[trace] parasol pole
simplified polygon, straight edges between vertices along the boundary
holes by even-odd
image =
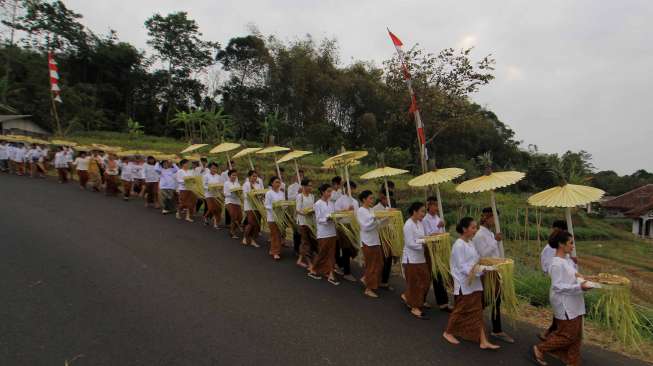
[[[275,163],[277,174],[281,182],[282,184],[283,182],[283,178],[281,177],[280,170],[277,160],[276,155],[276,153],[273,153],[273,155]]]
[[[436,196],[438,204],[438,208],[440,216],[440,218],[444,223],[444,215],[443,208],[439,186],[437,183],[435,186],[436,192]]]
[[[566,207],[565,212],[566,220],[568,228],[568,232],[572,235],[572,239],[575,245],[575,243],[576,243],[574,235],[572,219],[571,212],[571,207]],[[574,248],[572,253],[572,257],[576,258],[576,247],[574,244]]]
[[[226,154],[228,165],[230,170],[232,170],[233,169],[231,164],[231,160],[228,152],[225,152]]]
[[[491,204],[496,233],[499,234],[501,233],[499,218],[496,206],[496,199],[494,190],[490,190],[491,196]],[[504,250],[502,241],[498,241],[498,245],[502,256],[504,256]]]
[[[255,170],[252,159],[251,160],[251,156],[248,155],[248,158],[251,170]]]
[[[301,186],[301,181],[299,171],[297,160],[298,159],[294,159],[294,162],[296,173],[298,185],[299,183]]]
[[[347,163],[345,163],[344,168],[346,180],[347,186],[347,191],[350,198],[352,197],[351,194],[351,190],[349,173]]]
[[[387,181],[387,177],[384,176],[384,181],[386,196],[387,198],[388,208],[392,208],[391,203],[391,198],[389,194],[389,190]]]

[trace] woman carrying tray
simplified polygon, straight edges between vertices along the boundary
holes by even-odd
[[[335,264],[335,256],[337,236],[335,224],[331,216],[335,212],[335,208],[334,204],[331,200],[332,188],[327,184],[322,184],[319,189],[321,197],[314,206],[315,215],[317,226],[317,237],[319,249],[318,253],[309,269],[308,276],[319,281],[323,275],[328,276],[328,281],[332,284],[338,286],[340,283],[335,276],[334,268]]]
[[[357,209],[356,216],[360,226],[360,230],[361,246],[365,261],[365,271],[362,280],[365,285],[364,295],[373,298],[378,298],[377,290],[381,279],[381,274],[383,267],[383,254],[378,229],[382,221],[376,218],[372,209],[374,202],[374,197],[372,191],[366,190],[359,195],[359,199],[363,206]]]
[[[218,171],[218,166],[214,161],[208,165],[208,172],[203,177],[203,183],[207,208],[204,214],[205,225],[208,225],[209,221],[209,217],[211,217],[214,229],[218,229],[222,214],[222,206],[215,196],[213,191],[210,187],[214,185],[219,185],[224,183],[221,176]]]
[[[313,210],[315,199],[312,193],[312,184],[311,180],[307,178],[303,178],[301,182],[301,188],[299,192],[296,196],[296,202],[297,224],[299,228],[299,232],[301,237],[301,242],[299,248],[299,255],[296,264],[301,267],[306,268],[310,267],[311,259],[317,247],[317,243],[309,225],[309,216],[314,214],[311,212],[307,212]]]
[[[270,180],[269,185],[271,188],[265,195],[264,205],[266,209],[266,217],[270,231],[270,237],[271,241],[269,253],[273,258],[275,260],[281,260],[281,250],[283,243],[282,233],[281,232],[279,226],[276,221],[274,211],[274,203],[276,202],[285,200],[285,194],[281,189],[281,185],[282,183],[279,177],[273,176]]]
[[[461,236],[457,239],[452,248],[452,253],[450,261],[451,272],[454,282],[454,308],[449,317],[448,324],[443,336],[449,343],[456,345],[460,343],[457,337],[470,341],[479,342],[481,349],[497,350],[501,347],[489,342],[485,333],[483,318],[483,286],[480,278],[483,273],[494,269],[491,267],[478,265],[480,257],[471,240],[477,232],[476,222],[470,217],[463,217],[457,225],[456,230]]]
[[[260,247],[255,240],[258,236],[260,231],[260,218],[255,207],[254,206],[249,197],[249,193],[252,191],[264,189],[256,171],[250,169],[247,180],[243,185],[244,210],[246,217],[246,224],[244,233],[243,244],[246,245],[250,245],[257,248]]]
[[[241,187],[238,181],[237,169],[232,169],[228,171],[228,180],[224,182],[224,191],[225,203],[230,219],[229,231],[232,239],[238,239],[238,231],[240,231],[240,227],[242,220],[241,200],[236,192]]]
[[[591,284],[587,281],[580,282],[578,273],[572,262],[567,259],[567,255],[573,252],[574,245],[572,236],[567,232],[561,232],[549,243],[556,251],[556,255],[552,260],[548,272],[551,278],[550,301],[554,313],[556,328],[545,340],[533,347],[533,356],[536,363],[540,365],[546,365],[543,354],[548,353],[556,355],[567,365],[580,365],[580,349],[582,341],[583,325],[583,318],[585,312],[584,292],[592,288]]]

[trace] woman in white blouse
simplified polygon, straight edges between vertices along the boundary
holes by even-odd
[[[580,351],[583,329],[583,317],[585,313],[584,292],[591,288],[590,284],[581,277],[577,272],[573,262],[566,257],[573,252],[574,245],[572,236],[567,232],[561,231],[551,240],[550,245],[556,250],[556,254],[551,261],[548,271],[551,278],[550,301],[554,314],[556,327],[554,331],[547,336],[546,340],[533,347],[533,357],[537,364],[544,365],[548,364],[543,360],[545,353],[551,353],[557,356],[567,365],[580,365]]]
[[[470,341],[479,342],[481,349],[496,349],[500,347],[489,342],[485,333],[483,318],[483,288],[480,277],[484,272],[494,269],[490,267],[478,265],[480,257],[473,244],[472,240],[478,229],[476,222],[470,217],[463,217],[457,225],[456,230],[461,236],[453,245],[450,263],[450,269],[454,282],[454,308],[449,317],[448,324],[443,336],[447,341],[453,344],[459,344],[457,337]]]
[[[365,270],[363,278],[361,280],[365,285],[364,295],[374,299],[379,297],[375,291],[378,289],[383,267],[383,252],[378,231],[381,221],[375,218],[372,208],[374,204],[374,197],[372,191],[366,190],[359,195],[359,199],[362,205],[356,212],[356,218],[360,227],[361,246],[365,262]]]
[[[148,156],[144,165],[143,166],[143,174],[145,186],[145,207],[150,207],[151,205],[156,209],[160,208],[158,196],[158,188],[160,176],[157,170],[157,164],[156,159],[152,156]]]
[[[307,208],[312,208],[314,204],[314,197],[312,193],[312,181],[306,177],[301,180],[301,187],[295,199],[296,203],[297,223],[301,240],[298,252],[299,254],[296,264],[303,268],[309,268],[313,254],[313,253],[317,251],[317,243],[309,225],[309,216],[313,216],[313,213],[305,213]]]
[[[335,224],[331,216],[335,209],[334,203],[331,200],[332,189],[330,185],[326,184],[322,184],[319,188],[319,192],[321,197],[314,205],[314,211],[317,227],[318,252],[309,268],[308,276],[319,281],[323,275],[328,276],[328,281],[334,285],[339,285],[340,283],[335,276],[334,268],[337,236]]]
[[[281,201],[285,200],[285,194],[281,189],[281,181],[279,177],[275,176],[272,176],[268,185],[272,188],[265,194],[264,204],[266,211],[266,217],[270,231],[270,237],[271,241],[269,253],[275,260],[281,260],[281,250],[283,242],[282,235],[279,227],[276,222],[273,212],[275,202]]]
[[[204,214],[205,225],[209,225],[209,218],[211,218],[214,228],[218,230],[218,225],[221,220],[222,212],[222,207],[218,200],[214,196],[209,187],[210,186],[224,183],[221,176],[218,171],[218,166],[214,161],[208,165],[208,172],[203,177],[203,186],[207,208]]]
[[[421,309],[425,304],[424,300],[430,287],[431,279],[431,274],[424,252],[424,242],[423,238],[425,234],[422,221],[426,213],[425,205],[420,202],[414,202],[409,208],[408,213],[410,217],[405,223],[403,228],[404,242],[404,246],[402,258],[402,265],[407,285],[405,291],[400,297],[411,310],[411,314],[420,319],[429,319],[423,313]]]
[[[235,192],[236,189],[241,188],[238,178],[237,171],[235,168],[228,171],[228,180],[224,184],[224,188],[225,204],[231,220],[229,228],[230,234],[233,239],[238,239],[238,233],[241,227],[242,218],[241,201],[239,197]]]
[[[76,168],[79,181],[80,189],[86,189],[86,185],[89,179],[89,175],[88,172],[90,160],[85,151],[81,151],[78,157],[74,160],[73,164]]]
[[[190,162],[186,159],[182,159],[180,162],[181,169],[177,170],[176,176],[177,188],[179,192],[179,209],[176,214],[176,219],[181,219],[181,212],[185,210],[186,216],[186,221],[193,222],[192,216],[194,215],[197,198],[194,193],[186,188],[184,178],[193,176],[194,172],[190,168]]]
[[[123,200],[128,200],[131,194],[132,190],[132,168],[133,164],[131,164],[130,159],[127,155],[121,159],[120,165],[120,178],[122,182],[123,196]]]
[[[260,232],[260,215],[248,196],[249,192],[264,189],[256,171],[250,169],[247,180],[243,185],[244,209],[246,217],[246,224],[244,232],[243,244],[252,246],[258,248],[260,247],[256,241]]]

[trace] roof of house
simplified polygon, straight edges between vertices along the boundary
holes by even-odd
[[[27,118],[25,117],[29,117],[32,115],[0,115],[0,123],[13,120]]]
[[[610,200],[601,203],[601,207],[616,209],[624,211],[625,215],[631,217],[635,217],[640,216],[653,208],[653,184],[647,184],[630,191]]]

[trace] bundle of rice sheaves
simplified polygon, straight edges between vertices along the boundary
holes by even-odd
[[[387,222],[379,228],[379,234],[385,256],[401,257],[404,245],[403,230],[404,221],[401,211],[397,210],[378,210],[374,212],[374,216],[379,219],[388,218]]]
[[[236,195],[242,204],[243,202],[243,190],[241,186],[237,186],[239,187],[235,187],[231,188],[230,192]]]
[[[506,258],[500,258],[482,257],[477,265],[494,266],[497,270],[486,272],[482,277],[484,296],[484,304],[492,310],[496,307],[497,298],[501,300],[501,311],[515,318],[518,310],[518,301],[515,290],[514,279],[514,260]],[[478,266],[471,272],[476,273],[478,269]]]
[[[627,347],[633,348],[638,350],[642,340],[642,336],[641,332],[642,326],[631,301],[631,282],[627,277],[603,273],[593,276],[588,276],[584,279],[601,284],[601,287],[594,290],[598,292],[598,301],[595,302],[590,311],[594,319],[607,328],[614,330],[617,337],[622,344]]]
[[[331,216],[334,221],[336,226],[336,230],[350,242],[355,248],[360,249],[360,227],[353,211],[338,211],[331,214]]]
[[[209,192],[219,203],[222,207],[224,204],[224,197],[223,188],[224,188],[223,184],[209,184],[208,186],[208,190]]]
[[[443,234],[430,235],[424,237],[426,250],[427,250],[429,255],[432,274],[435,279],[439,275],[449,286],[451,283],[450,269],[451,243],[451,238],[449,233],[441,233]]]
[[[205,199],[204,191],[203,182],[202,176],[197,175],[195,176],[188,176],[184,178],[184,184],[187,190],[189,190],[195,194],[199,198]]]
[[[311,231],[313,238],[316,238],[317,233],[317,229],[314,212],[314,208],[312,207],[308,207],[303,210],[305,221],[307,225]]]
[[[276,223],[282,233],[284,233],[289,229],[293,228],[295,224],[295,210],[296,202],[289,200],[281,200],[273,203],[273,208],[272,212]]]
[[[267,217],[266,210],[264,205],[265,195],[268,189],[259,189],[257,190],[251,190],[247,193],[249,201],[255,210],[258,211],[259,215],[261,218],[260,226],[262,230],[267,230]]]

